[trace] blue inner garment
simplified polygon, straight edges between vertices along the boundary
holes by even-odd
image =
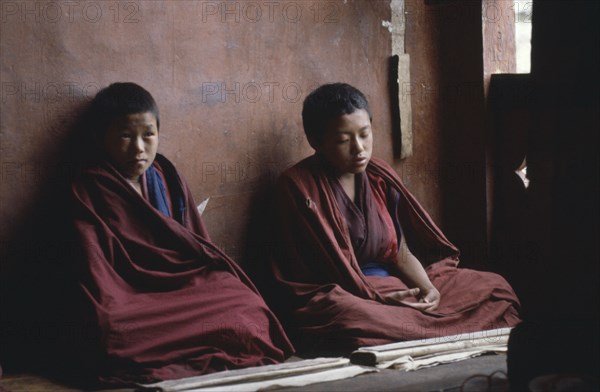
[[[391,276],[387,265],[381,263],[375,262],[370,262],[361,266],[362,273],[366,276],[377,276],[384,277]]]

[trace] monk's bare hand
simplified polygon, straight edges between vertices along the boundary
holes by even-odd
[[[403,301],[405,303],[415,308],[422,310],[432,311],[437,309],[440,302],[441,296],[439,292],[436,288],[432,286],[432,287],[421,289],[416,303]]]
[[[414,288],[407,290],[398,291],[387,295],[386,298],[416,309],[428,311],[432,311],[438,308],[440,301],[440,292],[434,287],[424,289]]]
[[[418,288],[412,288],[412,289],[397,291],[390,294],[386,295],[386,298],[389,299],[395,300],[400,302],[404,302],[405,299],[412,297],[416,297],[420,294],[420,289]]]

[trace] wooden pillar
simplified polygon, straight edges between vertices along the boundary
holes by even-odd
[[[492,255],[493,238],[494,200],[496,179],[494,167],[496,163],[494,157],[495,146],[493,141],[497,139],[494,127],[495,118],[491,111],[489,101],[490,79],[492,74],[510,74],[516,72],[516,50],[515,31],[516,11],[513,0],[482,0],[483,70],[483,78],[484,94],[486,102],[486,130],[484,130],[486,137],[485,147],[486,151],[485,165],[486,207],[486,232],[488,255]],[[498,86],[501,90],[503,86]]]

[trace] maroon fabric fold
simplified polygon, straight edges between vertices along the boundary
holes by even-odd
[[[156,160],[171,190],[183,195],[185,209],[179,221],[164,215],[140,196],[110,164],[106,163],[86,169],[72,185],[73,206],[72,217],[76,235],[83,252],[76,262],[78,279],[98,330],[97,352],[88,354],[98,356],[100,379],[112,382],[147,382],[184,377],[217,371],[280,362],[292,353],[293,349],[279,322],[240,267],[212,243],[201,220],[189,189],[170,162],[159,154]]]
[[[329,178],[329,183],[336,199],[338,209],[344,218],[348,229],[354,253],[361,268],[367,263],[377,262],[383,264],[394,262],[398,252],[398,237],[394,231],[394,226],[390,215],[385,208],[385,200],[376,200],[380,195],[372,191],[366,173],[356,175],[356,185],[355,202],[349,198],[339,181],[335,178]]]
[[[408,288],[398,277],[368,277],[362,274],[351,244],[349,233],[324,169],[316,155],[302,161],[282,174],[277,185],[278,224],[276,230],[279,245],[273,255],[272,270],[277,285],[279,309],[303,347],[310,346],[335,350],[350,350],[360,346],[384,344],[396,341],[420,339],[516,325],[520,320],[518,315],[519,301],[508,283],[498,274],[458,268],[458,249],[449,241],[403,184],[395,172],[382,160],[373,158],[367,168],[369,183],[382,212],[393,205],[391,218],[399,223],[410,249],[426,267],[427,274],[441,294],[441,304],[436,312],[424,312],[384,298],[386,294]],[[387,230],[394,230],[391,224]]]

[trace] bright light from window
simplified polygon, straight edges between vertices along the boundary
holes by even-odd
[[[532,24],[533,2],[532,0],[514,0],[515,22],[516,57],[516,69],[517,73],[530,73],[531,48],[531,28]]]
[[[528,188],[530,182],[527,176],[527,166],[526,159],[524,159],[523,163],[522,163],[520,168],[515,171],[515,172],[523,182],[525,188]]]

